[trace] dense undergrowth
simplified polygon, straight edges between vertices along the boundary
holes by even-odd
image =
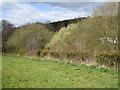
[[[59,30],[56,31],[58,32],[53,32],[54,30],[52,31],[53,27],[47,24],[39,24],[41,23],[30,24],[17,28],[5,43],[5,53],[16,54],[23,56],[29,56],[29,57],[33,56],[45,58],[48,57],[56,58],[60,60],[62,60],[66,59],[73,62],[78,63],[84,62],[89,64],[95,64],[100,66],[103,65],[110,67],[118,68],[118,63],[119,65],[118,59],[120,56],[118,49],[118,16],[117,3],[113,2],[114,3],[106,3],[100,7],[94,10],[91,17],[86,18],[78,20],[74,19],[76,23],[71,23],[67,25],[66,24],[68,23],[63,24],[63,27]],[[59,27],[57,27],[57,26],[59,22],[55,22],[57,23],[53,23],[54,29]],[[60,23],[61,27],[62,23]]]
[[[45,57],[52,57],[60,59],[66,59],[71,60],[74,62],[79,62],[96,63],[99,65],[104,65],[108,67],[113,67],[118,68],[119,61],[118,59],[120,56],[120,55],[118,52],[118,30],[117,25],[118,27],[118,20],[117,7],[117,3],[105,3],[105,4],[93,12],[93,17],[91,17],[87,18],[76,24],[72,24],[66,27],[63,27],[59,32],[54,35],[49,43],[45,46],[44,50],[40,51],[41,52],[40,56]],[[112,10],[114,10],[114,14],[113,12]]]

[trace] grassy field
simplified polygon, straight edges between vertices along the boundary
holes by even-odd
[[[110,70],[103,68],[97,68],[94,66],[89,66],[82,65],[66,64],[62,62],[51,61],[41,60],[35,60],[24,58],[17,57],[13,56],[9,56],[3,55],[3,73],[2,71],[3,77],[2,76],[3,82],[3,88],[109,88],[109,87],[113,88],[117,88],[118,86],[118,74],[117,70]]]

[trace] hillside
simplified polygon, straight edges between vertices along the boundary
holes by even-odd
[[[82,18],[78,18],[66,20],[54,22],[49,23],[49,25],[53,27],[53,31],[58,31],[63,27],[67,27],[68,25],[78,23],[87,18],[88,17],[82,17],[84,18],[80,17]]]
[[[93,14],[94,17],[90,17],[85,19],[80,22],[75,24],[71,24],[66,27],[61,28],[59,32],[54,35],[51,40],[46,46],[44,50],[42,51],[41,56],[47,58],[48,57],[56,58],[62,60],[66,60],[70,62],[77,63],[79,63],[94,64],[98,66],[102,66],[118,68],[118,58],[120,54],[119,54],[117,50],[118,44],[117,40],[118,36],[118,27],[117,29],[118,23],[118,15],[112,12],[113,8],[115,11],[115,3],[110,3],[108,4],[106,6],[106,4],[97,10],[94,11]],[[109,10],[106,8],[105,10],[105,7],[108,6]],[[99,16],[100,15],[102,16]]]
[[[22,55],[32,56],[36,56],[38,54],[38,50],[42,50],[49,41],[53,34],[52,30],[51,32],[50,30],[46,25],[42,24],[38,24],[32,23],[34,24],[29,24],[22,27],[16,28],[13,33],[8,39],[5,46],[6,48],[6,52],[8,53]]]
[[[63,27],[68,27],[66,26],[72,23],[76,23],[81,22],[82,19],[85,19],[83,18],[76,18],[78,19],[62,20],[64,21],[53,22],[48,24],[44,24],[39,22],[28,24],[18,27],[14,28],[14,29],[10,35],[9,31],[11,31],[5,28],[1,31],[5,32],[7,31],[8,33],[4,33],[5,35],[2,36],[7,36],[6,41],[3,41],[3,52],[6,53],[15,53],[21,55],[26,55],[30,56],[34,53],[35,56],[40,54],[39,50],[40,51],[41,51],[49,41],[54,33],[54,32],[58,31]],[[6,27],[7,26],[8,28],[8,25],[9,24],[12,25],[12,24],[8,23],[7,23],[2,26]],[[6,35],[8,34],[10,36]],[[4,19],[3,21],[5,21]]]
[[[50,29],[50,30],[55,32],[58,31],[63,27],[67,27],[68,25],[78,23],[87,18],[90,18],[88,17],[81,17],[77,18],[71,19],[66,20],[58,21],[47,23],[35,22],[37,23],[31,23],[21,26],[20,26],[16,28],[21,28],[26,26],[27,25],[31,24],[35,24],[42,25],[40,24],[45,25]]]
[[[10,35],[5,43],[4,42],[5,53],[14,54],[25,56],[33,56],[41,58],[42,57],[47,58],[56,58],[60,60],[66,60],[70,62],[77,63],[79,63],[94,64],[98,66],[102,66],[116,68],[118,67],[118,60],[119,54],[117,50],[118,42],[118,16],[116,8],[117,8],[117,3],[107,3],[102,6],[94,10],[94,11],[91,16],[92,17],[82,18],[78,18],[67,20],[62,21],[54,22],[48,24],[38,23],[40,22],[28,24],[17,28]],[[11,23],[10,26],[12,26]],[[113,12],[114,9],[114,14]]]
[[[118,89],[118,81],[119,77],[118,73],[120,65],[119,59],[120,55],[119,44],[120,39],[119,34],[120,34],[118,26],[119,26],[118,3],[114,2],[107,2],[103,3],[97,2],[96,3],[92,2],[77,2],[63,3],[59,2],[53,3],[20,3],[16,2],[11,4],[11,7],[8,3],[4,3],[5,7],[3,7],[4,14],[7,19],[12,21],[3,20],[0,22],[2,25],[0,33],[0,40],[2,40],[0,47],[0,51],[4,52],[0,55],[2,61],[0,62],[1,66],[0,72],[1,70],[0,82],[2,82],[2,86],[0,83],[0,87],[5,88],[56,88],[99,88]],[[73,18],[76,17],[80,17],[74,19],[64,20],[69,18]],[[57,22],[47,22],[47,20],[48,20]],[[4,12],[13,12],[9,14]],[[83,17],[83,16],[91,15],[87,17]],[[64,21],[56,21],[58,20],[62,20]],[[18,25],[20,27],[14,27]],[[7,7],[9,6],[9,10]],[[40,23],[45,22],[47,23]]]

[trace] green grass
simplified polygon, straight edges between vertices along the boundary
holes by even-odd
[[[37,60],[25,58],[12,56],[3,55],[3,73],[2,71],[3,77],[2,76],[3,84],[3,88],[117,88],[118,86],[118,74],[117,70],[110,70],[103,68],[98,68],[94,66],[77,65],[71,64],[66,64],[62,62],[51,61],[41,60]]]

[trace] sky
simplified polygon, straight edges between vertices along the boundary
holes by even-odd
[[[9,21],[10,22],[14,25],[16,26],[20,26],[28,23],[38,22],[42,22],[44,23],[49,21],[50,22],[59,21],[63,20],[76,18],[81,17],[86,17],[91,15],[94,9],[99,7],[99,6],[103,4],[103,2],[4,2],[1,4],[0,5],[3,8],[0,8],[2,11],[2,17],[0,17],[0,20],[4,19]]]

